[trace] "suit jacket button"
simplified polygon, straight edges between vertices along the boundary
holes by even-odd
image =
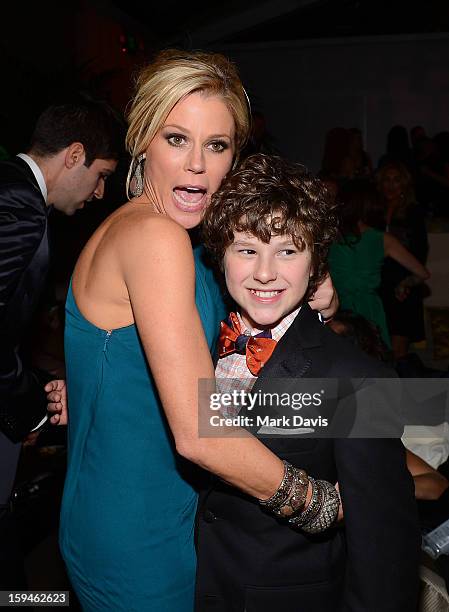
[[[211,511],[209,510],[205,510],[203,514],[203,518],[205,522],[210,523],[214,522],[217,518],[215,514]]]

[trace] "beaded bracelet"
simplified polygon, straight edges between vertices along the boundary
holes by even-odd
[[[307,522],[315,517],[321,508],[322,502],[322,494],[321,489],[316,480],[309,476],[309,481],[312,487],[312,494],[311,499],[306,509],[298,515],[295,516],[289,519],[290,524],[296,527],[300,527]]]
[[[294,477],[290,495],[276,514],[283,517],[290,517],[299,511],[302,510],[305,503],[308,489],[309,481],[307,474],[304,470],[297,468],[293,468],[294,473]]]
[[[265,500],[258,499],[258,502],[264,507],[276,513],[278,513],[281,508],[289,497],[292,488],[294,477],[294,469],[291,464],[284,460],[284,476],[276,492],[269,498]]]
[[[297,527],[308,533],[317,533],[325,530],[335,522],[338,514],[340,499],[336,488],[326,480],[316,480],[308,476],[305,471],[294,467],[284,459],[284,473],[283,478],[276,492],[267,500],[258,500],[262,506],[272,511],[275,515],[285,518],[289,517],[289,522],[292,526]],[[302,511],[306,499],[309,482],[312,488],[312,494],[311,499],[306,509]]]
[[[324,480],[320,480],[319,483],[322,490],[324,499],[322,507],[319,513],[312,519],[303,524],[302,527],[303,531],[310,533],[319,533],[329,528],[337,519],[340,502],[339,494],[334,486],[330,483]]]

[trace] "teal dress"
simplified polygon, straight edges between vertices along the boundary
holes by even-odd
[[[386,345],[391,347],[383,304],[378,292],[381,281],[381,272],[385,256],[384,251],[384,233],[375,229],[369,228],[361,234],[360,241],[354,236],[346,236],[346,242],[334,243],[331,247],[329,257],[329,263],[332,280],[337,291],[341,309],[349,309],[370,321],[377,326]]]
[[[197,494],[189,479],[189,465],[176,454],[171,436],[135,325],[125,327],[108,332],[98,328],[85,319],[78,309],[70,287],[67,299],[65,341],[70,418],[69,427],[68,466],[61,511],[60,544],[70,579],[84,610],[140,612],[193,612],[195,567],[196,563],[193,539]],[[203,264],[203,250],[195,249],[196,277],[196,301],[210,349],[214,346],[220,322],[226,315],[218,286],[211,271]],[[176,376],[167,364],[167,376]]]

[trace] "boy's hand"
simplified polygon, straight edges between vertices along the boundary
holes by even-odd
[[[48,382],[44,389],[47,393],[47,398],[48,402],[47,407],[48,412],[52,414],[50,418],[50,423],[53,425],[67,425],[68,420],[67,397],[66,383],[65,380],[59,379]]]
[[[324,320],[331,319],[338,309],[339,303],[338,296],[329,274],[328,273],[322,282],[319,286],[309,302],[310,307],[314,310],[319,311]]]

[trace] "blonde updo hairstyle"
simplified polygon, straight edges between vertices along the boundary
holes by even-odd
[[[240,152],[247,141],[250,130],[250,114],[249,101],[235,66],[230,60],[220,54],[200,52],[187,52],[173,49],[160,52],[148,66],[142,69],[136,80],[135,94],[127,114],[128,128],[126,139],[126,147],[132,158],[127,180],[127,193],[131,181],[138,156],[145,151],[175,105],[185,97],[195,92],[203,92],[208,95],[215,95],[221,98],[234,118],[235,126],[235,167]]]

